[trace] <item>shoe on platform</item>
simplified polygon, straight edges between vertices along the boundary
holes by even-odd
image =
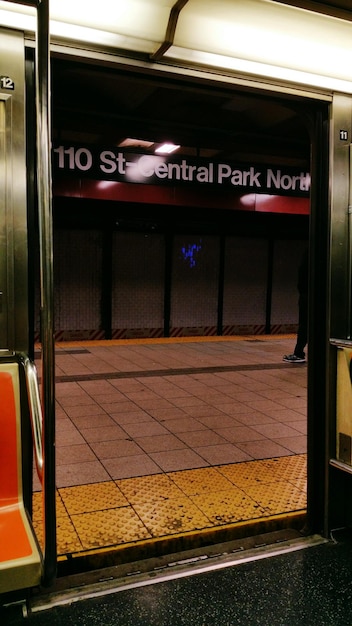
[[[284,362],[295,363],[305,363],[306,361],[306,356],[300,357],[294,354],[289,354],[291,355],[284,355],[283,360]]]

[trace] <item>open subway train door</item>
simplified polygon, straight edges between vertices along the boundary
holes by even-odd
[[[331,385],[330,404],[331,420],[327,438],[327,453],[329,465],[327,503],[327,523],[329,528],[352,528],[352,507],[351,498],[345,496],[351,492],[352,480],[352,421],[351,416],[352,394],[352,224],[351,220],[352,194],[352,105],[350,97],[335,96],[333,106],[332,146],[331,155],[333,180],[331,210],[332,217],[331,226],[331,328],[330,333]]]
[[[43,366],[42,379],[42,402],[40,399],[36,371],[29,355],[33,348],[30,344],[28,301],[27,189],[26,170],[25,49],[22,32],[2,30],[0,38],[0,143],[1,156],[0,217],[1,230],[0,279],[0,539],[0,594],[27,589],[43,584],[50,584],[55,574],[56,563],[55,498],[55,486],[53,448],[54,396],[51,372]],[[37,152],[29,157],[37,162],[39,222],[47,240],[51,237],[44,212],[50,215],[50,181],[47,128],[48,60],[47,46],[41,43],[47,40],[47,3],[43,2],[38,10],[37,47],[37,81],[36,110],[39,142]],[[31,522],[33,449],[37,469],[43,488],[43,512],[44,524],[43,537],[36,538]],[[50,259],[50,255],[40,235],[41,267],[41,312],[44,337],[51,336],[47,321],[51,311],[43,255]],[[44,425],[42,418],[42,406],[46,407]]]

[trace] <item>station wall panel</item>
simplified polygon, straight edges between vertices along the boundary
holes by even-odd
[[[298,277],[298,268],[304,251],[308,243],[300,240],[277,240],[274,245],[273,268],[272,290],[271,311],[271,326],[275,328],[279,327],[281,332],[295,332],[298,322],[298,291],[297,287]]]
[[[225,251],[224,288],[223,320],[224,334],[256,334],[264,332],[266,316],[266,298],[268,255],[268,245],[266,240],[250,238],[227,237]]]
[[[171,286],[171,299],[170,332],[173,336],[177,334],[185,335],[190,334],[216,334],[218,297],[219,263],[219,254],[220,238],[207,235],[203,236],[195,235],[177,235],[174,239]]]
[[[58,339],[91,338],[94,332],[100,329],[101,319],[102,250],[102,235],[100,231],[56,230],[54,240],[55,318],[55,327],[58,332]]]
[[[298,319],[297,273],[301,255],[306,244],[303,240],[277,239],[271,241],[266,237],[224,236],[223,292],[222,293],[221,235],[177,234],[168,239],[164,233],[114,231],[111,238],[111,252],[102,251],[105,241],[102,229],[63,229],[55,230],[54,264],[55,274],[55,340],[151,337],[163,337],[169,321],[168,332],[169,336],[217,335],[220,328],[223,335],[235,335],[296,332]],[[107,286],[105,273],[109,266],[104,265],[104,254],[111,264],[111,287],[106,295]],[[39,300],[36,296],[36,339],[40,341]],[[106,313],[111,316],[111,332],[103,326]],[[171,269],[166,261],[171,258]]]
[[[112,265],[112,333],[114,338],[119,338],[137,336],[162,336],[164,327],[164,284],[165,248],[163,235],[151,233],[146,234],[141,233],[115,232],[113,236]]]

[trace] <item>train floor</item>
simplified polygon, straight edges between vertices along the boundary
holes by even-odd
[[[306,365],[282,362],[283,354],[293,351],[294,335],[276,336],[165,339],[61,343],[56,344],[56,423],[57,547],[59,576],[94,569],[114,563],[161,555],[284,528],[303,527],[306,504]],[[39,481],[34,479],[33,522],[39,541],[42,535],[42,500]],[[36,356],[39,373],[40,346]]]
[[[100,572],[100,582],[91,582],[82,590],[82,580],[77,579],[69,593],[49,597],[49,603],[34,606],[32,612],[26,613],[25,605],[4,607],[0,612],[1,622],[7,626],[21,626],[27,623],[34,626],[286,626],[352,626],[352,546],[351,537],[336,535],[327,541],[318,536],[304,539],[287,541],[275,548],[264,549],[259,547],[246,550],[238,556],[236,552],[220,554],[205,562],[197,561],[179,563],[167,571],[121,579],[113,584],[109,583],[109,573]]]

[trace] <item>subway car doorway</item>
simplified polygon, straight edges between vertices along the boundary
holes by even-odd
[[[307,415],[324,402],[316,392],[317,380],[324,366],[318,333],[325,325],[325,312],[316,306],[317,290],[326,290],[326,273],[315,279],[316,258],[326,258],[327,208],[326,164],[322,155],[327,153],[327,105],[299,97],[282,96],[191,80],[82,64],[57,57],[52,63],[53,181],[56,357],[57,441],[58,553],[63,571],[73,555],[77,563],[125,553],[127,559],[172,552],[263,533],[314,531],[321,518],[324,494],[316,491],[316,478],[323,442],[313,418],[307,428]],[[297,271],[304,248],[310,249],[310,320],[314,314],[314,329],[310,331],[306,363],[294,364],[282,361],[294,348],[298,326]],[[35,311],[35,337],[40,350],[39,314]],[[39,484],[33,497],[40,498]],[[69,537],[63,529],[73,528]]]

